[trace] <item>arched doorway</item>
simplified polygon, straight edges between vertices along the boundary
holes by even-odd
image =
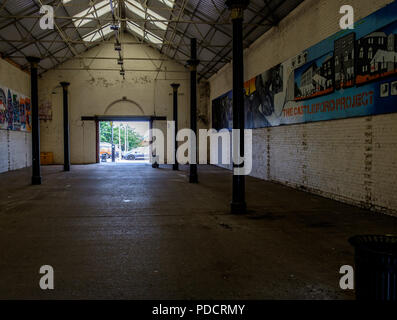
[[[111,103],[105,108],[104,115],[114,115],[121,116],[119,115],[136,116],[141,116],[145,114],[143,108],[136,102],[126,97],[123,97],[123,98],[116,100]]]
[[[149,130],[149,122],[145,117],[143,108],[137,102],[126,97],[123,97],[110,103],[104,110],[104,116],[110,120],[100,120],[99,125],[99,136],[100,134],[99,145],[101,162],[108,160],[101,157],[105,155],[113,162],[122,162],[125,160],[149,160],[148,148],[146,147],[148,138],[144,136],[146,131]],[[121,117],[142,118],[138,121],[122,120],[116,118]],[[137,140],[139,136],[143,141]],[[135,140],[131,140],[135,136]]]

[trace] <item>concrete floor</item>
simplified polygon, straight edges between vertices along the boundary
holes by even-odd
[[[247,177],[247,201],[251,212],[243,216],[229,215],[229,204],[231,197],[231,174],[226,170],[211,166],[199,167],[200,184],[193,185],[186,182],[187,167],[176,173],[168,167],[153,169],[148,165],[120,164],[73,166],[71,173],[63,173],[60,166],[42,167],[43,186],[30,186],[30,169],[0,174],[0,298],[35,298],[186,299],[354,299],[354,293],[339,289],[339,269],[341,265],[353,263],[353,250],[346,240],[352,235],[364,233],[395,233],[397,229],[397,218],[374,213],[254,178]],[[52,265],[55,271],[55,290],[42,291],[39,287],[39,267],[46,264]]]

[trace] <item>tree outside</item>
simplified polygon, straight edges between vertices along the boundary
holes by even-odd
[[[142,136],[133,129],[121,122],[113,122],[113,131],[114,135],[113,142],[115,145],[119,145],[119,126],[120,128],[120,132],[121,150],[125,152],[125,145],[126,127],[127,129],[127,134],[128,138],[127,145],[127,149],[130,150],[141,146],[143,141],[144,141],[144,137]],[[103,142],[112,143],[112,138],[111,123],[108,121],[100,121],[100,141]]]

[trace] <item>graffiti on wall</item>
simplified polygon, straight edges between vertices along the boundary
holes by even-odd
[[[24,96],[13,90],[3,86],[0,86],[0,129],[12,130],[19,131],[31,131],[31,105],[30,98]]]
[[[244,104],[246,128],[256,128],[308,122],[397,112],[397,2],[394,2],[356,23],[354,29],[343,30],[271,69],[251,79],[244,84],[245,91]],[[212,100],[212,120],[214,129],[232,128],[232,91]]]

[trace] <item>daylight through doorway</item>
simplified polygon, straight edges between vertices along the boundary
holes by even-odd
[[[100,162],[104,164],[111,163],[149,163],[149,121],[99,121],[99,156]]]

